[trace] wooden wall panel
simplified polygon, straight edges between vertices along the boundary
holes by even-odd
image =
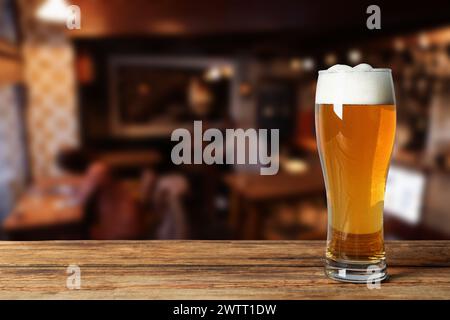
[[[368,31],[365,26],[367,17],[366,10],[369,3],[365,1],[351,0],[345,2],[322,0],[310,1],[300,0],[146,0],[72,0],[71,3],[80,6],[82,17],[80,30],[73,30],[68,33],[75,37],[90,37],[136,35],[198,35],[222,33],[246,33],[294,31],[309,37],[336,34],[343,37]],[[428,0],[427,4],[406,6],[402,1],[382,1],[377,3],[382,9],[382,32],[390,32],[426,26],[447,24],[450,20],[450,2],[446,0]]]

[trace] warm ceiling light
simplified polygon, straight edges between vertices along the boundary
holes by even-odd
[[[226,65],[227,66],[223,66],[221,71],[223,76],[227,78],[229,78],[233,77],[234,73],[234,70],[232,66]]]
[[[403,40],[399,38],[398,38],[394,40],[394,49],[399,52],[403,51],[405,48],[405,44]]]
[[[306,71],[311,71],[313,70],[315,66],[315,62],[313,58],[309,57],[308,57],[303,60],[303,69]]]
[[[66,22],[68,15],[68,3],[64,0],[46,0],[38,9],[36,15],[39,19],[47,22],[58,23],[62,23]]]
[[[353,49],[348,52],[348,60],[353,64],[357,64],[362,61],[362,53],[357,49]]]
[[[335,64],[336,64],[337,60],[337,58],[335,54],[333,53],[329,53],[327,54],[326,54],[324,59],[327,66],[331,66]]]
[[[419,35],[418,42],[420,47],[424,49],[428,48],[430,44],[430,42],[428,36],[425,34],[423,33]]]
[[[206,71],[205,78],[208,81],[213,82],[217,81],[221,79],[222,75],[220,68],[216,67],[212,67]]]
[[[291,58],[290,65],[291,69],[295,71],[300,71],[302,67],[302,63],[301,59],[297,58],[293,58],[292,60]]]

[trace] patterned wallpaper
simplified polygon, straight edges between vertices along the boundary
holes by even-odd
[[[66,38],[64,27],[57,27],[40,23],[35,18],[36,7],[42,1],[36,0],[21,0],[20,4],[21,14],[21,22],[24,35],[23,52],[25,82],[28,94],[27,117],[27,126],[32,177],[37,178],[59,175],[60,171],[55,162],[55,157],[61,148],[66,147],[77,146],[79,142],[78,121],[74,59],[74,51],[70,41]]]
[[[9,213],[13,206],[16,199],[24,188],[26,176],[25,152],[23,136],[23,131],[19,101],[14,86],[9,85],[7,86],[0,86],[0,221]]]

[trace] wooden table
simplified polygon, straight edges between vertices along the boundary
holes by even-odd
[[[269,205],[279,201],[284,201],[293,199],[296,201],[309,196],[325,195],[325,187],[319,162],[307,165],[309,165],[308,169],[304,172],[297,174],[282,172],[276,175],[270,176],[264,176],[253,173],[236,173],[228,175],[225,180],[231,191],[231,207],[229,219],[229,223],[234,232],[245,239],[249,240],[261,238],[260,231],[261,230],[262,216]]]
[[[366,285],[339,283],[326,278],[323,273],[324,241],[290,241],[278,242],[256,241],[178,241],[118,242],[60,241],[56,242],[0,242],[0,298],[38,298],[53,299],[57,298],[80,299],[204,299],[450,299],[450,241],[420,241],[387,242],[387,249],[390,280],[381,284],[381,289],[368,289]],[[67,289],[67,268],[70,264],[79,266],[81,273],[81,289]]]
[[[115,168],[136,168],[134,167],[143,168],[152,168],[156,166],[161,163],[162,157],[160,153],[156,151],[152,150],[138,151],[133,151],[130,150],[126,151],[113,151],[102,153],[98,155],[98,160],[106,164],[110,167]]]
[[[26,240],[31,239],[64,239],[73,237],[78,238],[79,228],[83,221],[83,205],[76,201],[76,193],[80,186],[82,181],[80,177],[66,176],[58,178],[49,178],[38,181],[20,198],[15,208],[5,220],[2,226],[4,231],[6,232],[14,239]]]

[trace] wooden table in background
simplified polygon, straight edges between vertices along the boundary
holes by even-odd
[[[297,174],[292,174],[284,172],[271,176],[265,176],[254,173],[236,173],[228,175],[225,180],[231,191],[231,207],[229,219],[230,226],[237,235],[247,240],[256,239],[261,239],[260,231],[263,218],[264,210],[269,205],[278,201],[282,201],[292,199],[299,200],[309,196],[325,195],[325,187],[319,162],[307,165],[309,165],[308,169],[304,172]]]
[[[80,234],[84,217],[83,204],[76,202],[76,194],[82,182],[82,178],[73,176],[65,176],[57,178],[47,178],[36,182],[19,200],[17,205],[4,221],[2,226],[4,231],[14,240],[68,239],[76,238],[80,239]]]
[[[57,242],[0,242],[0,298],[75,299],[285,299],[450,299],[450,241],[415,241],[387,242],[387,249],[390,280],[381,284],[381,289],[368,289],[366,285],[335,282],[325,277],[323,271],[324,242],[318,241],[132,241],[126,242],[61,241]],[[79,265],[81,273],[81,287],[78,291],[66,288],[68,265]]]
[[[162,155],[158,152],[153,150],[137,151],[133,151],[129,150],[127,151],[113,151],[102,153],[98,155],[98,160],[106,164],[110,167],[115,168],[131,168],[135,167],[142,168],[153,168],[160,164],[162,160]]]

